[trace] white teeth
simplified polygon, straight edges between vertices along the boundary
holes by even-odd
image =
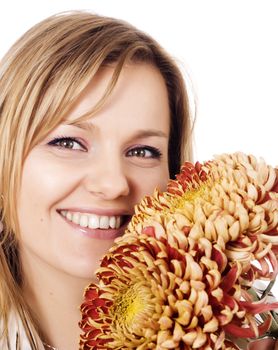
[[[72,221],[77,224],[79,224],[80,218],[80,214],[78,213],[73,213],[73,216],[71,221]]]
[[[106,216],[102,216],[100,219],[100,228],[103,229],[108,229],[109,227],[109,218]]]
[[[114,229],[115,227],[116,229],[116,218],[114,217],[110,217],[109,222],[110,227]]]
[[[99,218],[95,215],[90,215],[89,218],[89,228],[90,228],[94,229],[99,228]]]
[[[81,215],[79,225],[83,227],[87,227],[88,225],[88,219],[87,215]]]
[[[82,227],[88,227],[92,229],[107,229],[111,228],[113,229],[117,229],[121,226],[122,222],[122,217],[120,216],[100,216],[93,214],[85,214],[76,212],[72,212],[63,210],[60,213],[69,220]]]

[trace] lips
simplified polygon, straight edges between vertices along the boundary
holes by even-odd
[[[78,211],[74,210],[58,210],[58,212],[65,221],[73,228],[77,231],[88,237],[99,239],[108,240],[114,239],[119,236],[123,234],[131,218],[131,215],[100,215],[93,213],[85,212],[79,209]],[[108,211],[105,213],[110,213],[113,211]]]

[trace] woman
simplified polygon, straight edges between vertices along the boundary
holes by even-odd
[[[191,125],[187,94],[182,76],[174,62],[152,38],[124,22],[83,12],[72,12],[52,16],[30,29],[10,50],[2,60],[0,71],[0,158],[2,175],[0,184],[2,225],[0,259],[1,349],[47,349],[74,350],[78,349],[80,312],[78,308],[81,303],[84,288],[92,280],[100,259],[112,244],[115,237],[122,234],[133,212],[134,205],[145,195],[152,193],[155,186],[164,191],[169,176],[174,177],[183,161],[191,158]]]

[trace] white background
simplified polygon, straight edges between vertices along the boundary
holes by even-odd
[[[0,6],[0,57],[17,38],[32,25],[51,14],[69,9],[87,9],[101,14],[125,19],[153,36],[177,59],[183,70],[189,74],[198,100],[197,107],[197,121],[195,131],[195,160],[208,160],[215,154],[227,152],[242,151],[263,158],[272,165],[278,165],[276,153],[277,146],[278,84],[278,2],[265,0],[202,0],[78,0],[51,0],[23,1],[7,0]]]
[[[75,9],[87,9],[100,14],[116,17],[126,20],[150,34],[162,44],[178,61],[183,71],[189,74],[197,100],[197,120],[195,130],[195,160],[208,160],[215,154],[227,152],[241,151],[263,157],[270,164],[277,165],[278,96],[278,1],[257,0],[159,0],[51,0],[23,1],[7,0],[0,5],[0,54],[1,58],[12,43],[29,27],[47,16],[61,11]]]

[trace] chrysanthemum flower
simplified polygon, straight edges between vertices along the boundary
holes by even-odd
[[[237,349],[236,345],[228,340],[228,336],[252,338],[264,334],[271,324],[270,316],[262,324],[258,324],[254,316],[278,306],[277,304],[268,305],[265,301],[253,302],[246,288],[257,278],[271,279],[277,274],[278,230],[278,171],[251,156],[241,154],[221,155],[213,161],[202,164],[185,163],[176,179],[170,181],[167,192],[163,193],[156,191],[153,197],[146,197],[136,209],[136,212],[124,236],[118,239],[108,253],[104,257],[97,273],[99,285],[91,284],[85,292],[85,302],[81,305],[82,319],[80,326],[84,332],[81,336],[80,349],[136,349],[140,350],[193,349]]]
[[[230,154],[224,154],[211,161],[204,164],[196,163],[196,165],[187,162],[182,166],[181,171],[176,180],[170,180],[167,191],[161,195],[157,190],[153,197],[146,197],[138,207],[130,227],[130,231],[139,234],[146,225],[162,224],[167,227],[166,234],[168,240],[173,240],[178,233],[185,233],[187,237],[197,240],[203,237],[222,246],[229,261],[239,260],[243,267],[242,277],[246,283],[251,284],[255,278],[273,279],[278,274],[277,254],[278,256],[278,170],[266,165],[263,160],[259,161],[254,156],[248,156],[242,153]],[[257,266],[250,265],[250,261],[257,261]]]

